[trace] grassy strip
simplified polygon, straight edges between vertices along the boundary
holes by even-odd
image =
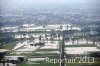
[[[84,44],[86,45],[80,45],[76,44],[78,45],[65,45],[65,47],[95,47],[95,45],[91,44],[93,45]]]
[[[59,49],[39,49],[39,51],[59,51]]]
[[[60,55],[55,53],[51,53],[53,54],[49,53],[42,54],[40,53],[34,53],[30,56],[41,56],[50,57],[54,56],[52,57],[59,57]]]

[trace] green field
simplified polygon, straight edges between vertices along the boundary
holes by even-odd
[[[14,47],[15,45],[16,47],[17,42],[11,42],[13,43],[5,44],[3,48],[6,49],[13,49]]]

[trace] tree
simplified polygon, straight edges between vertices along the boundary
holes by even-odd
[[[66,27],[68,31],[68,24]]]
[[[65,37],[65,40],[68,41],[69,41],[70,38],[69,37]]]
[[[22,57],[18,57],[19,64],[20,63],[24,61],[24,58]]]
[[[45,38],[47,41],[47,34],[45,34]]]
[[[61,31],[63,27],[61,24],[60,27]]]

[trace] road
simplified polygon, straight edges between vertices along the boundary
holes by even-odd
[[[64,49],[65,46],[64,41],[65,41],[64,38],[64,33],[63,36],[60,48],[61,50],[60,54],[60,58],[61,62],[60,61],[60,66],[65,66],[65,61],[64,54],[65,56]]]

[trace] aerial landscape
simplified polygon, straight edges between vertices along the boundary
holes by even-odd
[[[98,0],[35,0],[0,0],[0,66],[100,66],[100,6],[100,1]]]

